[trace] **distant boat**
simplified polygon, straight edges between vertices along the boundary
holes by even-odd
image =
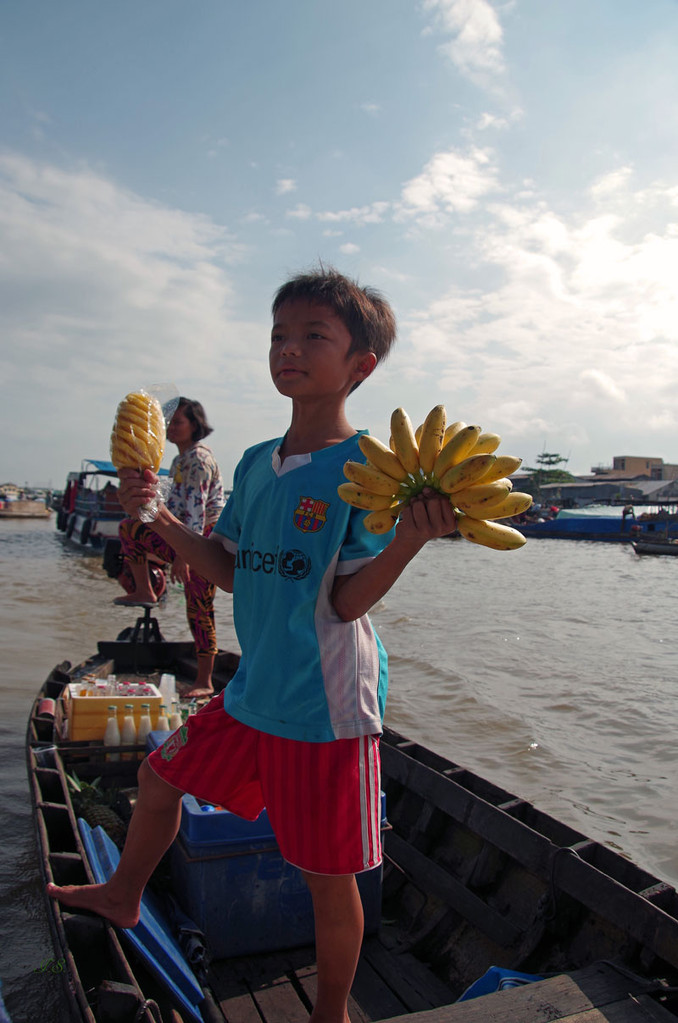
[[[118,524],[126,515],[118,500],[117,481],[117,471],[112,462],[104,460],[84,459],[80,471],[69,473],[60,507],[57,512],[56,527],[71,543],[81,547],[89,547],[102,551],[107,540],[118,537]],[[158,475],[167,475],[167,469],[161,469]]]
[[[639,555],[669,555],[678,556],[678,540],[674,539],[661,539],[657,538],[656,540],[633,540],[631,544],[635,552]]]
[[[591,506],[586,508],[570,509],[561,509],[554,518],[527,522],[511,522],[513,526],[527,537],[534,537],[600,541],[607,542],[626,542],[672,536],[678,537],[678,513],[664,509],[653,511],[634,509],[629,510],[629,506]]]
[[[13,500],[0,500],[0,518],[10,519],[39,518],[44,519],[49,517],[51,513],[51,509],[46,506],[44,499],[15,499]]]

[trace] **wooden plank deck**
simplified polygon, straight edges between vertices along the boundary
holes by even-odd
[[[314,947],[213,963],[210,972],[210,983],[225,1019],[229,1023],[306,1023],[316,996],[316,968]],[[377,938],[368,938],[364,944],[353,987],[349,1007],[352,1023],[370,1023],[390,1017],[407,1017],[410,1013],[424,1011],[455,1001],[453,992],[412,956],[405,954],[394,957],[390,955]]]
[[[627,972],[606,963],[459,1003],[441,981],[423,975],[421,964],[411,971],[405,958],[397,971],[385,968],[389,956],[376,939],[367,940],[356,976],[349,1007],[352,1023],[428,1023],[611,1023],[676,1023],[676,1016],[657,1001],[657,991]],[[211,980],[226,1023],[307,1023],[315,997],[316,973],[312,947],[289,952],[213,964]]]

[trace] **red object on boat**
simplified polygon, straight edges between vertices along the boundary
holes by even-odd
[[[38,704],[37,715],[39,717],[53,718],[55,714],[56,706],[55,700],[50,698],[42,698]]]

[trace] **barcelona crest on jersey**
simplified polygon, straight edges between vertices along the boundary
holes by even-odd
[[[326,522],[326,513],[329,503],[309,497],[300,497],[299,505],[294,514],[294,524],[301,532],[317,532],[322,529]]]

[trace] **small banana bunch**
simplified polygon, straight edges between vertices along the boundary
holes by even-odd
[[[437,405],[430,411],[423,424],[415,432],[408,414],[400,407],[391,416],[391,439],[389,447],[370,435],[362,435],[357,442],[368,463],[346,461],[343,472],[349,481],[338,486],[339,496],[347,503],[370,512],[364,519],[365,526],[371,533],[382,534],[393,528],[403,508],[426,487],[448,495],[455,510],[459,532],[469,541],[499,550],[517,549],[525,543],[525,538],[519,531],[495,520],[514,516],[527,510],[532,503],[531,495],[512,491],[510,476],[522,464],[519,457],[494,455],[502,439],[496,434],[482,431],[480,427],[459,421],[447,426],[445,406]]]
[[[144,391],[129,393],[119,404],[111,436],[111,459],[116,468],[152,469],[157,474],[163,457],[166,434],[164,415],[159,401]]]

